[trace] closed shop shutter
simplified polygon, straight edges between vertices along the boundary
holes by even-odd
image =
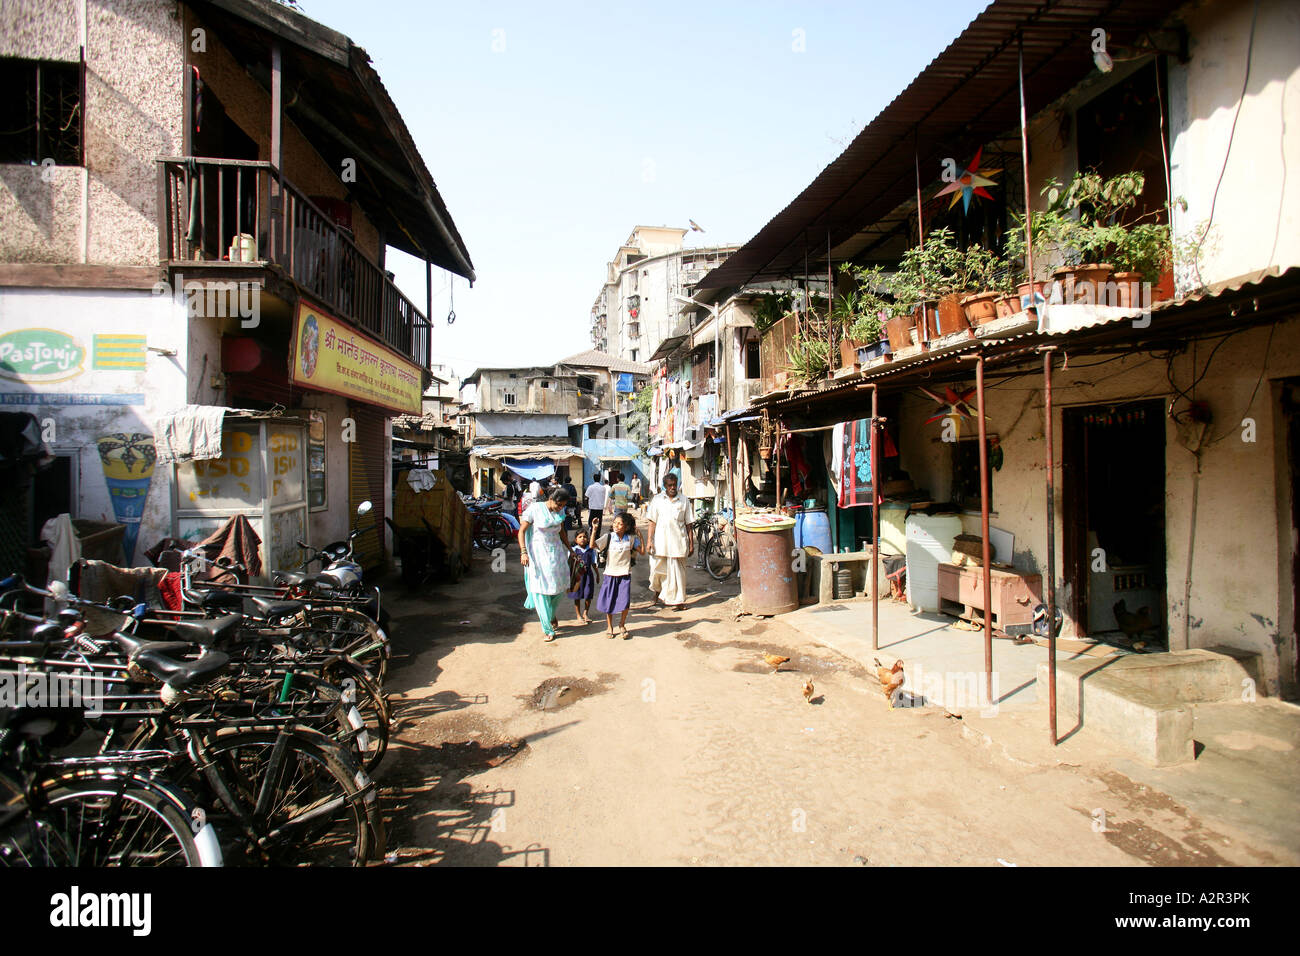
[[[383,566],[386,562],[382,531],[385,517],[385,470],[387,413],[370,405],[349,403],[349,414],[356,422],[356,439],[349,447],[349,502],[353,525],[363,531],[354,544],[356,560],[366,570]],[[370,500],[373,507],[370,513],[359,519],[355,517],[356,508],[364,500]]]

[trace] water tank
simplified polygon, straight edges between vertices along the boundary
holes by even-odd
[[[829,518],[826,509],[807,509],[798,513],[796,520],[794,546],[798,548],[809,546],[817,548],[824,554],[831,553],[833,549]]]
[[[962,531],[961,519],[956,515],[935,515],[913,514],[906,519],[907,601],[914,609],[937,613],[940,609],[938,593],[938,564],[951,562],[951,554],[955,539]]]
[[[880,528],[881,540],[881,552],[885,554],[906,554],[906,541],[905,520],[909,504],[905,502],[885,501],[881,506]]]

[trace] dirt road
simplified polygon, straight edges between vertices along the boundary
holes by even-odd
[[[736,618],[738,582],[717,585],[701,571],[690,572],[687,611],[651,610],[644,558],[635,570],[630,640],[609,640],[600,624],[576,628],[571,604],[564,608],[560,638],[544,644],[537,619],[523,609],[522,571],[513,547],[502,571],[494,573],[484,556],[458,585],[440,585],[416,599],[389,588],[397,660],[390,679],[398,722],[391,752],[378,774],[389,813],[390,848],[399,864],[520,865],[1020,865],[1267,864],[1281,862],[1267,848],[1193,817],[1175,803],[1106,768],[1022,765],[984,747],[941,709],[890,709],[873,674],[785,626],[779,619]],[[764,651],[792,658],[775,674],[761,659]],[[805,701],[801,688],[810,677],[816,687],[812,704]]]

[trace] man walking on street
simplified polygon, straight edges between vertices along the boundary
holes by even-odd
[[[642,496],[642,484],[640,474],[634,474],[633,478],[630,484],[633,505],[639,509],[642,503],[641,494]]]
[[[588,516],[588,524],[592,529],[592,539],[600,535],[604,507],[606,502],[607,490],[600,480],[598,471],[585,491],[589,511]]]
[[[624,482],[622,471],[615,471],[612,476],[613,482],[608,490],[606,501],[607,509],[614,516],[628,511],[630,502],[631,488]]]
[[[674,610],[683,610],[685,606],[686,558],[694,552],[693,528],[690,519],[690,506],[685,497],[678,494],[678,477],[670,473],[663,481],[664,491],[651,500],[647,514],[649,525],[648,537],[651,559],[649,588],[656,593],[656,602],[672,606]]]

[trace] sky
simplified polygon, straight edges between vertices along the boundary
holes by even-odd
[[[590,348],[589,318],[609,261],[636,224],[686,226],[691,218],[705,230],[688,234],[687,245],[743,244],[790,201],[986,6],[983,0],[792,2],[769,0],[672,2],[415,2],[411,0],[298,0],[303,14],[345,34],[366,51],[402,115],[471,254],[476,284],[434,268],[433,362],[449,364],[462,378],[478,367],[551,362]],[[423,310],[426,274],[422,262],[390,248],[387,261],[400,288]],[[446,323],[454,301],[455,324]]]

